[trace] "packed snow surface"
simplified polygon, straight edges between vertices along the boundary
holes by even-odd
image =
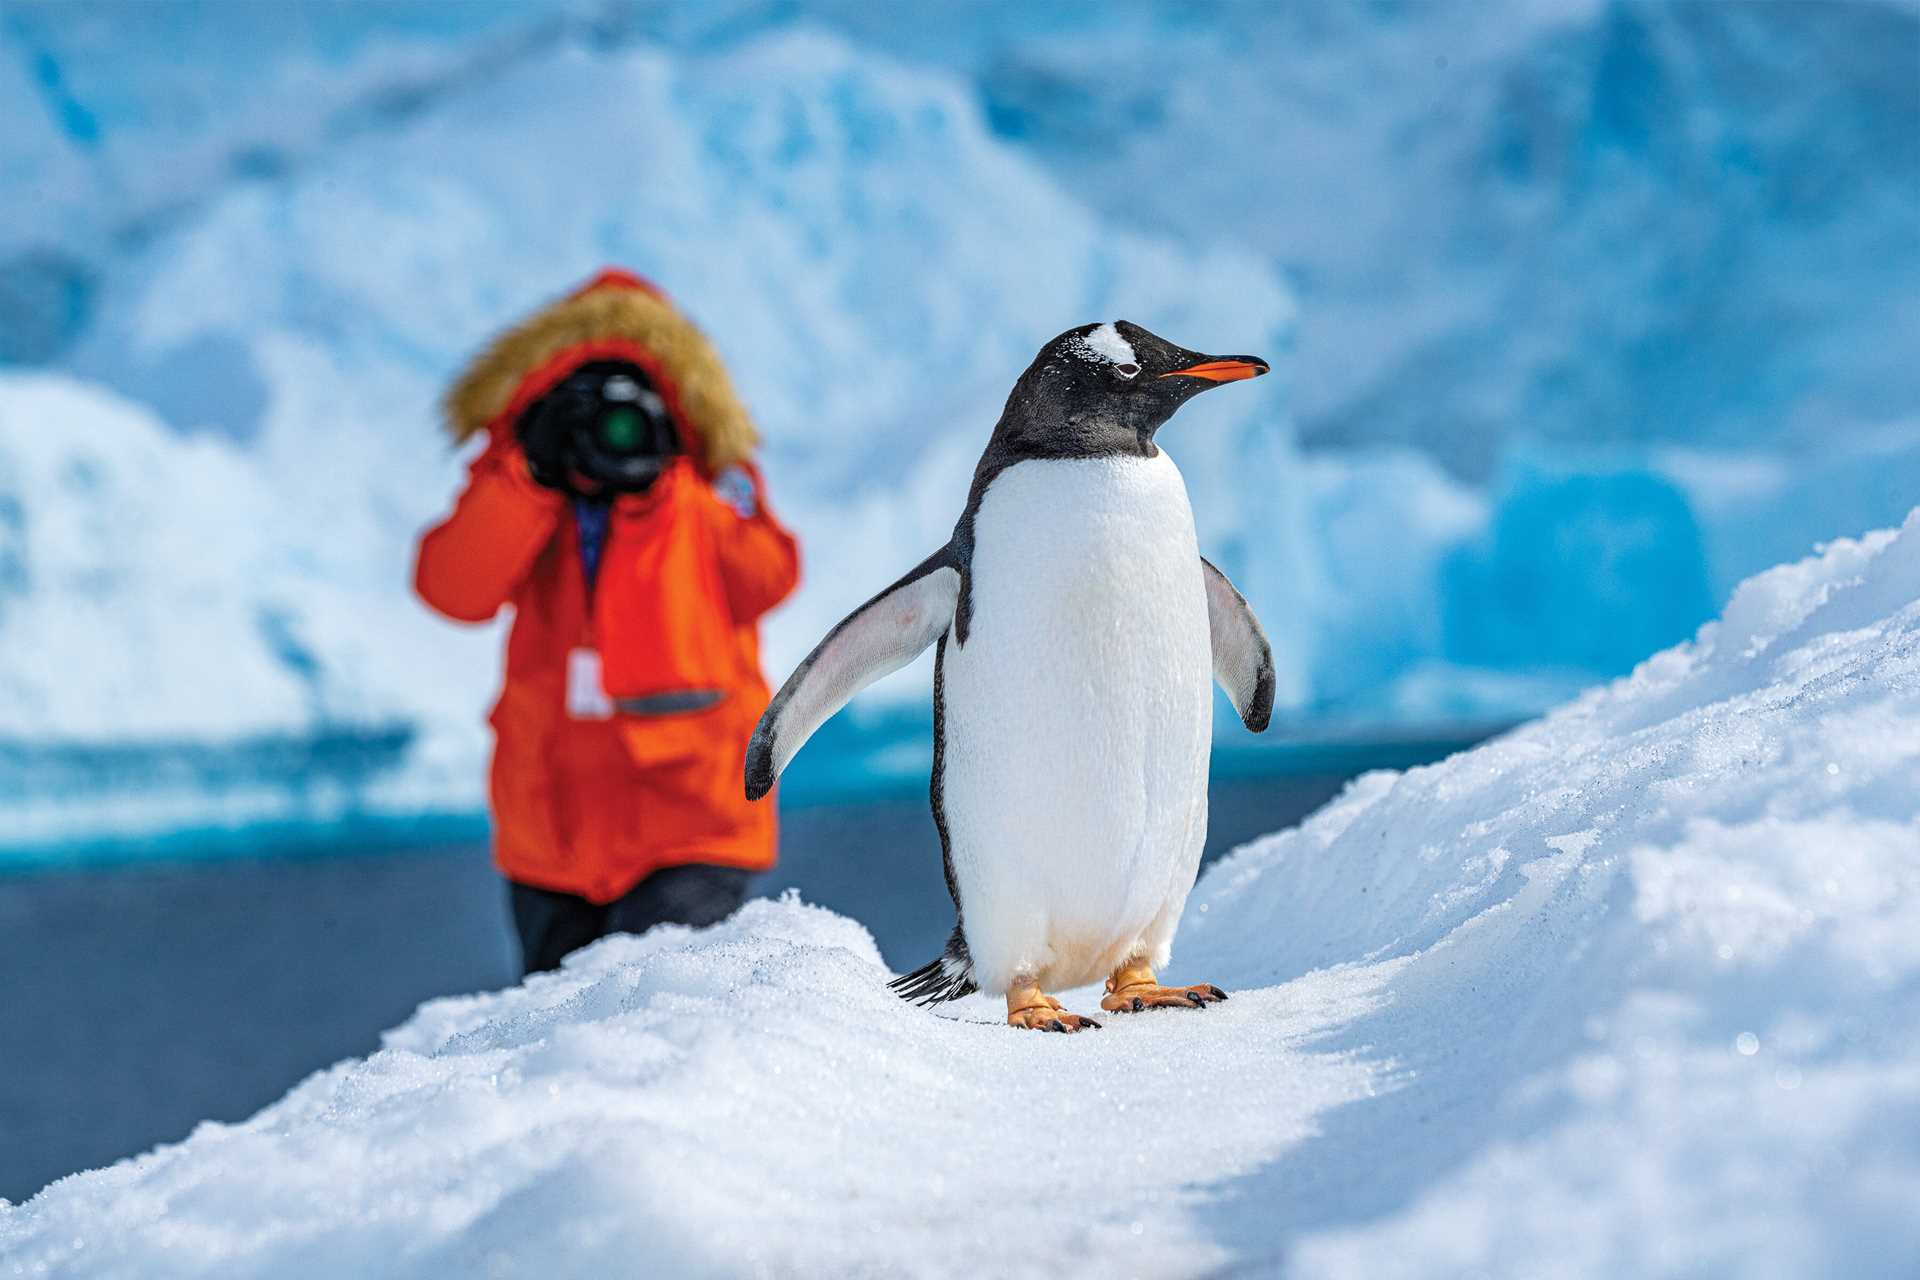
[[[1742,584],[1721,619],[1618,682],[1483,747],[1405,774],[1371,774],[1301,827],[1246,846],[1206,874],[1191,900],[1170,977],[1226,985],[1234,998],[1216,1010],[1108,1018],[1104,1031],[1067,1037],[1012,1032],[983,996],[936,1016],[893,1000],[871,940],[857,923],[795,901],[756,902],[717,928],[611,938],[512,991],[428,1003],[374,1055],[320,1072],[248,1122],[204,1125],[181,1144],[61,1182],[0,1214],[0,1272],[75,1276],[593,1276],[609,1274],[1198,1275],[1220,1270],[1323,1276],[1688,1274],[1910,1276],[1920,1244],[1920,590],[1920,511],[1901,528],[1846,541]]]

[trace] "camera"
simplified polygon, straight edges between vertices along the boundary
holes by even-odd
[[[520,419],[517,434],[535,479],[543,485],[585,497],[641,492],[648,488],[680,451],[680,443],[663,398],[644,370],[628,362],[602,361],[581,366],[528,408]]]

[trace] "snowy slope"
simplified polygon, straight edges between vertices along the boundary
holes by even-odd
[[[1203,1014],[1141,1016],[1073,1039],[1010,1033],[983,997],[942,1018],[893,1001],[871,941],[858,924],[794,902],[758,902],[715,930],[614,938],[517,990],[427,1004],[372,1057],[323,1071],[247,1123],[203,1126],[182,1144],[63,1182],[0,1215],[0,1257],[26,1272],[82,1276],[772,1274],[1397,1275],[1909,1275],[1920,1243],[1920,874],[1920,510],[1902,528],[1848,541],[1744,583],[1720,621],[1618,682],[1484,747],[1403,775],[1371,774],[1301,828],[1246,846],[1199,885],[1176,949],[1175,974],[1232,988],[1232,1002]]]

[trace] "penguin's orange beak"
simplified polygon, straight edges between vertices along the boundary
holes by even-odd
[[[1163,378],[1176,376],[1191,377],[1217,383],[1249,379],[1268,373],[1271,367],[1265,362],[1254,357],[1237,356],[1221,358],[1213,358],[1159,375]]]

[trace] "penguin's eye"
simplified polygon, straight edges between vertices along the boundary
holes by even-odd
[[[1135,377],[1139,372],[1139,365],[1130,362],[1115,364],[1114,369],[1115,374],[1121,378],[1129,380]]]

